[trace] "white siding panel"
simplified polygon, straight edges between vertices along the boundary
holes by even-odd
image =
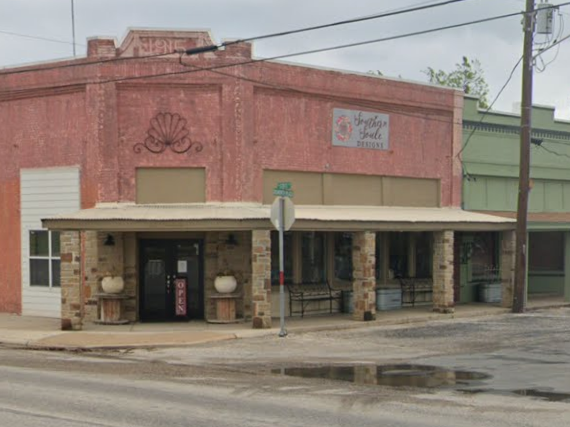
[[[30,286],[29,281],[29,230],[42,230],[41,219],[49,216],[74,212],[80,209],[80,178],[79,167],[66,167],[64,168],[29,169],[21,169],[21,235],[22,283],[22,311],[24,315],[28,315],[48,317],[61,317],[61,290],[57,288],[49,288]]]

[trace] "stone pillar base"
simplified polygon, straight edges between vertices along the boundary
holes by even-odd
[[[515,271],[515,246],[516,238],[515,231],[505,231],[501,233],[500,273],[502,289],[501,306],[505,308],[512,308],[513,304],[514,281]]]
[[[433,311],[443,313],[454,313],[454,273],[454,232],[447,230],[443,231],[434,232],[433,255]]]
[[[433,312],[444,314],[451,314],[455,313],[455,307],[434,307],[433,310]]]
[[[271,239],[269,230],[254,230],[252,233],[252,307],[253,314],[252,319],[252,327],[256,329],[271,328]]]
[[[373,232],[357,232],[353,234],[352,258],[353,262],[353,280],[354,310],[352,318],[358,321],[371,321],[376,319],[376,294],[375,290],[376,286],[375,271],[375,250],[376,234]]]

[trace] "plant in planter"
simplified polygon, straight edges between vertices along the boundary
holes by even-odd
[[[124,281],[121,275],[117,275],[114,268],[109,271],[105,272],[105,273],[101,280],[101,287],[104,293],[115,294],[121,293],[124,289]]]
[[[216,291],[220,293],[229,293],[234,292],[237,287],[237,281],[234,272],[226,269],[218,273],[215,279],[214,284]]]

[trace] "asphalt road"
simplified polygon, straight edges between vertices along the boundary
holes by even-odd
[[[559,309],[520,315],[506,315],[474,320],[454,320],[410,327],[371,328],[290,335],[286,338],[270,337],[220,342],[181,349],[168,349],[90,354],[51,353],[0,348],[0,426],[268,426],[453,426],[569,426],[570,419],[570,309]],[[301,378],[271,373],[297,367],[309,367],[312,374],[326,372],[321,378]],[[453,371],[475,372],[481,375],[473,383],[459,381],[463,376]],[[425,381],[425,372],[417,369],[417,365],[439,370],[434,380]],[[406,381],[393,383],[406,387],[384,386],[386,375],[393,375],[389,382],[402,375]],[[349,373],[347,382],[331,378],[339,373]],[[442,385],[435,388],[409,387],[419,385]],[[378,374],[387,366],[391,367],[383,376]],[[405,371],[406,363],[415,369]]]

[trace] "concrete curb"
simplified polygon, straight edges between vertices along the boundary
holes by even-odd
[[[81,332],[81,337],[72,332],[46,332],[45,336],[33,339],[15,339],[11,341],[3,336],[0,328],[0,348],[25,349],[41,351],[59,351],[82,352],[169,348],[182,348],[214,342],[275,336],[279,335],[279,327],[270,329],[251,329],[223,331],[210,331],[204,336],[204,331],[186,331],[174,335],[177,339],[168,340],[173,332],[119,332],[115,333],[87,332]],[[492,316],[498,316],[510,313],[511,309],[497,307],[486,309],[448,313],[431,313],[427,312],[422,315],[382,318],[367,322],[360,322],[348,320],[338,323],[329,323],[287,326],[288,335],[327,331],[337,331],[387,327],[425,324],[434,321],[450,321],[457,319],[481,318]],[[534,311],[570,307],[570,303],[554,303],[549,305],[528,307],[526,311]],[[110,341],[116,342],[107,344],[103,342],[89,345],[89,341],[101,341],[101,337],[106,335],[114,336]],[[131,343],[117,343],[123,337]],[[22,330],[23,334],[37,332],[30,330]],[[13,335],[14,330],[6,329],[9,335]],[[136,343],[137,338],[144,342]],[[157,338],[155,342],[150,342],[153,338]],[[69,340],[78,342],[64,342]]]

